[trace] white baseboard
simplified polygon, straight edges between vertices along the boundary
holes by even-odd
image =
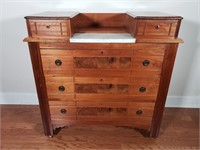
[[[188,108],[200,108],[200,96],[168,96],[167,99],[165,107],[173,107]]]
[[[38,105],[38,101],[37,94],[35,93],[0,93],[0,104],[11,104],[34,105]],[[168,96],[167,99],[165,108],[166,107],[172,107],[189,108],[200,108],[200,96]]]
[[[25,104],[30,105],[37,105],[39,104],[38,100],[37,95],[36,93],[0,93],[0,104],[18,104],[27,105]]]

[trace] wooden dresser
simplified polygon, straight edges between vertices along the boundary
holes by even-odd
[[[29,36],[23,40],[28,42],[40,106],[41,113],[45,135],[52,136],[58,132],[63,127],[75,124],[105,124],[121,126],[131,126],[141,131],[145,131],[149,137],[156,137],[158,136],[172,72],[178,46],[179,43],[183,42],[178,36],[180,26],[182,17],[161,13],[152,12],[140,13],[129,12],[125,13],[86,13],[64,12],[48,12],[44,13],[25,17]]]

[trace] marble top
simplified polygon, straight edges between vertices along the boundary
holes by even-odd
[[[74,36],[70,38],[70,42],[73,43],[135,43],[136,41],[136,39],[132,37],[132,35],[128,33],[76,33],[73,35]]]

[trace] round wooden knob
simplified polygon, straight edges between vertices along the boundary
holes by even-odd
[[[159,29],[160,27],[160,25],[156,25],[155,28],[155,29]]]
[[[56,59],[58,60],[55,60],[55,64],[58,66],[61,66],[62,65],[62,61],[60,59]]]
[[[142,93],[144,93],[146,91],[146,87],[140,87],[139,91]]]
[[[59,86],[58,89],[60,91],[65,91],[65,87],[63,86]]]
[[[46,27],[47,29],[51,29],[49,28],[52,26],[48,25]]]
[[[101,82],[103,82],[103,79],[98,80]]]
[[[148,66],[150,63],[150,61],[148,60],[144,60],[143,62],[143,66]]]
[[[59,111],[63,114],[66,114],[67,112],[67,110],[66,109],[62,109]]]
[[[142,115],[143,111],[141,110],[137,110],[136,113],[138,115]]]

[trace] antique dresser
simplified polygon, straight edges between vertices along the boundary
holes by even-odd
[[[123,126],[129,126],[140,130],[145,130],[149,137],[157,137],[159,132],[169,85],[175,59],[178,46],[179,43],[183,42],[178,36],[180,26],[182,17],[161,13],[151,12],[104,13],[87,13],[65,12],[47,12],[25,17],[29,36],[23,40],[28,42],[35,80],[45,135],[52,137],[55,134],[63,127],[75,124],[99,124]]]

